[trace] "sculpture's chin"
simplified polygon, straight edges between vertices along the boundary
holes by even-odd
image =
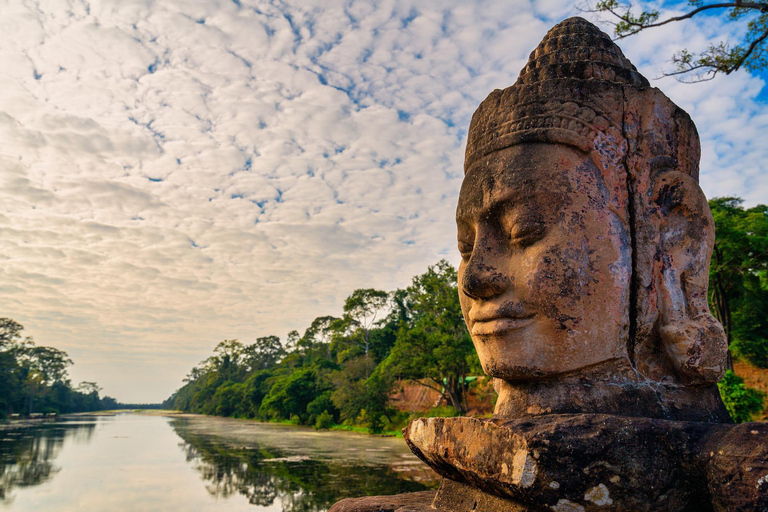
[[[517,359],[517,365],[514,361],[506,360],[496,357],[480,355],[480,359],[484,372],[489,376],[508,381],[545,379],[563,373],[550,367],[542,367],[538,363],[520,364],[521,360]]]

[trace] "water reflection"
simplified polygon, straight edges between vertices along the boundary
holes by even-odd
[[[13,502],[12,492],[16,488],[38,485],[51,478],[60,470],[53,462],[67,439],[89,440],[93,433],[95,426],[94,421],[56,422],[29,424],[15,428],[9,425],[0,425],[4,430],[0,431],[0,502]]]
[[[121,414],[114,417],[81,417],[19,427],[0,423],[0,510],[20,511],[53,510],[57,512],[109,511],[116,512],[185,510],[206,511],[319,512],[327,510],[331,504],[345,497],[418,491],[437,485],[436,475],[410,453],[402,439],[386,439],[340,432],[320,432],[307,428],[210,417],[165,417],[141,414]]]
[[[244,495],[250,504],[274,509],[277,504],[280,511],[317,512],[326,510],[335,502],[345,497],[402,493],[433,488],[436,483],[431,474],[412,460],[402,461],[402,455],[396,458],[397,464],[378,463],[356,459],[341,451],[336,459],[322,459],[322,438],[312,446],[298,438],[293,451],[263,444],[255,445],[250,438],[248,447],[242,445],[243,437],[235,434],[227,438],[196,430],[194,425],[185,420],[174,420],[170,425],[183,441],[181,445],[187,459],[206,481],[206,488],[213,497],[226,498],[236,494]],[[422,483],[406,479],[412,472],[404,469],[418,466]],[[263,433],[262,437],[267,441],[275,439]],[[384,449],[369,449],[370,452],[380,452]],[[333,437],[333,433],[324,433],[324,437]],[[301,431],[294,431],[300,437]]]

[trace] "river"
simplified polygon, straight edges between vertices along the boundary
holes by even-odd
[[[0,510],[21,511],[240,511],[273,511],[322,512],[344,497],[417,491],[436,487],[437,477],[411,454],[402,439],[378,437],[338,431],[316,431],[310,428],[193,415],[165,416],[138,413],[125,413],[112,416],[81,416],[15,428],[5,425],[0,432]]]

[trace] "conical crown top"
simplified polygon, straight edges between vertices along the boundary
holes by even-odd
[[[551,29],[533,52],[514,85],[504,90],[495,90],[483,101],[474,115],[469,130],[465,162],[465,171],[478,160],[495,151],[523,142],[549,142],[570,145],[587,152],[594,150],[596,139],[604,147],[606,138],[600,136],[610,130],[609,139],[622,146],[620,138],[623,107],[623,89],[627,87],[638,90],[648,89],[649,83],[626,58],[616,44],[593,24],[579,17],[573,17],[563,21]],[[624,149],[617,147],[612,152],[619,158]]]
[[[547,80],[564,78],[588,80],[597,79],[640,87],[648,87],[649,83],[626,58],[620,49],[609,37],[593,24],[581,17],[572,17],[561,22],[550,30],[530,56],[517,81],[519,85],[533,84]]]

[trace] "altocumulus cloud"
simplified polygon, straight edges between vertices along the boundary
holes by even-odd
[[[224,338],[250,339],[305,328],[315,316],[338,313],[344,298],[356,287],[397,288],[443,256],[455,261],[453,212],[460,182],[466,128],[473,109],[491,89],[511,85],[533,46],[553,23],[574,12],[568,2],[486,1],[293,1],[117,1],[4,3],[0,29],[0,315],[19,319],[40,342],[68,350],[78,364],[71,370],[75,380],[95,380],[123,401],[159,401],[172,393],[187,370]],[[760,175],[768,152],[763,135],[768,128],[764,106],[754,100],[764,83],[744,72],[703,85],[685,86],[667,80],[657,83],[695,117],[704,142],[703,185],[708,195],[737,194],[754,203],[767,200],[768,187]],[[645,34],[621,44],[647,77],[658,76],[666,58],[677,46],[707,43],[722,34],[722,21],[713,18]]]

